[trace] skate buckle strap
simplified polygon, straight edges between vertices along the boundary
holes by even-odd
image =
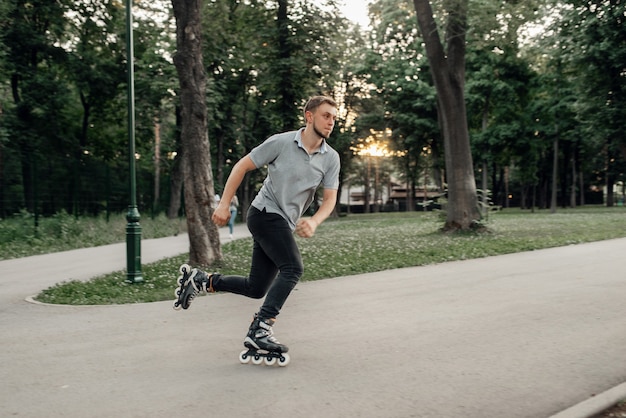
[[[273,319],[268,319],[266,320],[260,320],[259,323],[260,332],[256,333],[257,338],[266,337],[268,341],[272,342],[276,344],[281,344],[274,336],[273,329],[273,325],[276,321]]]
[[[201,291],[202,290],[198,288],[195,282],[195,276],[197,275],[198,271],[198,270],[194,268],[191,273],[188,279],[188,282],[190,282],[192,286],[197,292]]]
[[[213,287],[212,283],[213,279],[213,274],[208,275],[208,280],[200,280],[200,284],[196,282],[196,276],[200,272],[198,269],[194,268],[191,273],[188,280],[191,282],[192,286],[197,292],[212,293],[216,292]]]

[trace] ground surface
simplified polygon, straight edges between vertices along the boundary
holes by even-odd
[[[376,418],[380,416],[434,418],[546,418],[625,382],[626,350],[623,256],[626,251],[626,238],[550,249],[299,283],[277,325],[278,338],[292,347],[289,367],[240,365],[237,356],[252,313],[258,310],[259,301],[226,294],[200,297],[188,312],[173,311],[172,301],[111,306],[49,306],[26,303],[23,298],[67,278],[86,279],[124,264],[124,245],[0,262],[0,374],[2,415],[41,418],[201,416],[309,417]],[[189,243],[177,238],[143,243],[144,259],[163,257],[177,250],[184,253]],[[176,274],[172,274],[172,296]]]

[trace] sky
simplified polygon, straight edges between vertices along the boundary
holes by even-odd
[[[363,27],[367,27],[369,24],[369,20],[367,14],[367,8],[368,0],[338,0],[339,7],[341,12],[345,17],[354,22],[359,24]],[[316,4],[320,5],[322,2],[322,0],[313,0]]]
[[[345,17],[353,21],[353,22],[361,24],[361,26],[366,27],[369,25],[369,20],[367,14],[367,0],[343,0],[344,5],[339,7]]]

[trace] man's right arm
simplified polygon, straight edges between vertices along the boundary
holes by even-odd
[[[248,154],[246,155],[235,164],[228,178],[224,188],[220,202],[212,216],[212,220],[217,226],[225,226],[230,216],[230,203],[238,188],[241,184],[246,173],[257,168]]]

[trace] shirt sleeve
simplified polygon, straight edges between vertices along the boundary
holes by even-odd
[[[253,149],[249,154],[250,158],[257,168],[260,168],[271,163],[278,157],[283,146],[284,146],[283,141],[280,141],[278,135],[273,135]]]
[[[337,190],[339,187],[339,183],[340,161],[339,156],[335,151],[332,154],[333,157],[330,162],[329,167],[324,176],[323,183],[323,187],[326,189],[332,189]]]

